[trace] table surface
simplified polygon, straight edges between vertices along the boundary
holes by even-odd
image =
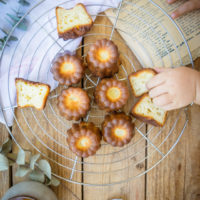
[[[61,181],[60,187],[51,187],[57,195],[59,200],[91,200],[95,199],[102,200],[120,199],[121,198],[125,200],[163,200],[161,199],[170,200],[179,200],[183,199],[188,200],[195,200],[200,199],[200,124],[200,106],[194,105],[189,108],[189,122],[179,142],[170,154],[156,167],[146,174],[131,181],[123,184],[103,187],[94,187],[77,185]],[[16,167],[11,167],[7,172],[0,172],[0,198],[4,195],[8,188],[22,180],[15,177],[14,174],[16,170]],[[12,128],[12,132],[16,137],[18,142],[22,144],[25,149],[29,149],[30,145],[26,143],[24,138],[20,133],[18,126],[15,123]],[[7,130],[3,125],[0,125],[0,143],[2,143],[5,139],[9,137]],[[19,121],[23,124],[23,118],[20,111],[16,108],[16,115]],[[147,162],[142,165],[136,167],[138,171],[144,171],[147,164]],[[98,27],[93,27],[92,32],[108,32],[104,29],[98,30]],[[99,23],[109,24],[110,22],[106,19],[97,19]],[[200,70],[200,57],[195,62],[195,66]],[[84,42],[91,43],[94,38],[85,38]],[[47,125],[45,120],[40,123],[45,127]],[[12,151],[16,152],[18,150],[15,144]],[[171,115],[171,121],[173,121],[176,115]],[[163,148],[168,149],[169,142]],[[152,159],[157,160],[156,155]],[[122,51],[126,51],[126,49],[119,49]],[[104,180],[99,179],[99,183]],[[60,91],[59,87],[56,91]],[[83,178],[87,179],[87,177],[79,177]],[[37,141],[33,140],[36,144]],[[59,151],[59,147],[56,147]],[[47,151],[49,155],[51,154]],[[35,130],[37,130],[36,126]]]

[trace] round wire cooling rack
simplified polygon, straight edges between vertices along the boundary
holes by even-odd
[[[146,124],[134,119],[135,127],[135,135],[132,142],[122,148],[112,147],[103,142],[101,148],[96,155],[85,159],[79,158],[72,153],[69,149],[66,140],[67,136],[66,132],[71,126],[72,122],[67,121],[60,116],[56,105],[58,96],[63,87],[59,85],[56,90],[52,91],[48,99],[46,107],[43,111],[37,111],[31,108],[14,110],[12,84],[14,84],[13,73],[18,75],[14,77],[22,77],[39,82],[52,83],[52,77],[50,72],[51,62],[54,58],[56,54],[69,50],[75,42],[80,43],[81,39],[62,41],[64,40],[58,38],[56,26],[55,11],[55,6],[61,6],[65,8],[71,8],[76,3],[73,0],[63,1],[59,4],[55,2],[51,4],[46,0],[42,0],[26,13],[22,20],[26,17],[31,19],[30,27],[28,31],[23,33],[13,48],[8,50],[6,46],[10,36],[16,32],[17,23],[10,33],[2,52],[1,59],[0,76],[3,72],[2,65],[5,55],[9,50],[10,59],[6,58],[9,71],[8,75],[7,84],[9,103],[9,107],[3,107],[2,100],[2,96],[0,101],[1,105],[0,110],[4,117],[7,128],[11,136],[19,148],[24,148],[24,143],[20,142],[24,137],[31,149],[38,152],[47,159],[48,159],[52,167],[53,175],[61,179],[72,183],[96,186],[102,186],[122,183],[145,174],[157,165],[171,152],[178,142],[185,129],[188,122],[187,108],[169,113],[166,123],[163,128],[157,128]],[[193,67],[193,62],[189,48],[184,36],[179,28],[176,24],[159,5],[152,1],[146,1],[147,6],[141,5],[130,0],[122,0],[112,13],[102,13],[91,16],[97,19],[94,21],[93,30],[85,35],[80,46],[75,50],[84,60],[89,46],[94,43],[97,39],[104,38],[112,39],[119,46],[121,64],[119,73],[115,75],[116,79],[127,82],[127,78],[128,74],[146,65],[141,58],[135,57],[132,51],[137,55],[141,53],[131,48],[129,43],[133,42],[138,45],[148,58],[153,67],[158,63],[163,66],[166,64],[166,57],[169,62],[171,68],[185,64],[181,54],[180,48],[185,48]],[[100,126],[106,113],[99,110],[93,100],[93,92],[100,80],[94,77],[87,71],[80,87],[87,91],[92,100],[90,110],[84,121],[91,121]],[[164,24],[151,13],[152,8],[163,15],[176,29],[180,40],[176,40]],[[14,120],[13,131],[9,130],[6,114],[8,111],[12,113]],[[105,5],[101,5],[94,2],[86,5],[88,10],[96,7],[114,8],[110,5],[108,0]],[[129,113],[131,107],[137,99],[133,97],[128,102],[123,111]],[[142,31],[144,27],[151,31],[151,35]],[[163,32],[167,34],[168,40],[163,37]],[[172,56],[171,51],[173,46],[175,56]],[[131,23],[130,18],[137,21],[137,23]],[[184,45],[178,45],[181,40]],[[178,57],[178,63],[173,60]],[[152,51],[147,48],[150,44]],[[51,86],[56,89],[56,84]],[[131,40],[125,40],[122,38],[128,38]]]

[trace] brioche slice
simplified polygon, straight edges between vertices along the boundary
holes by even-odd
[[[147,123],[149,123],[155,126],[163,126],[166,120],[167,113],[168,112],[156,106],[152,101],[152,100],[147,93],[143,95],[139,100],[133,107],[131,112],[134,117]]]
[[[24,108],[25,107],[33,107],[39,110],[40,110],[44,109],[46,102],[48,96],[50,91],[50,86],[46,84],[25,80],[21,78],[16,78],[15,80],[15,84],[17,92],[17,103],[18,107]]]
[[[57,25],[57,29],[59,37],[64,39],[65,40],[69,39],[73,39],[83,35],[87,32],[89,31],[93,24],[92,18],[91,17],[88,13],[84,5],[80,3],[73,8],[68,10],[67,10],[61,7],[56,7],[56,13]]]
[[[146,69],[137,70],[139,71],[130,74],[129,76],[129,80],[134,96],[138,97],[148,92],[148,90],[146,86],[146,83],[157,73],[154,69],[148,68],[144,68]]]

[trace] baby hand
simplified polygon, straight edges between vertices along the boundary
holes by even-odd
[[[179,67],[174,69],[170,68],[159,68],[155,70],[159,73],[151,79],[147,84],[147,88],[149,89],[149,95],[152,99],[153,97],[153,102],[158,106],[166,110],[170,110],[180,108],[197,101],[197,95],[196,91],[199,90],[200,74],[200,73],[192,69],[185,67]]]
[[[182,15],[197,9],[200,9],[200,0],[188,0],[175,10],[171,15],[172,18],[174,19],[180,17]],[[175,2],[178,0],[168,0],[166,1],[170,4]]]

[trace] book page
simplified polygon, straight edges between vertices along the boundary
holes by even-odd
[[[181,17],[174,21],[167,16],[165,12],[170,15],[173,11],[185,1],[181,0],[174,4],[168,5],[165,0],[157,0],[153,1],[143,0],[130,0],[128,1],[123,1],[117,22],[116,29],[137,57],[143,67],[175,67],[191,63],[191,60],[188,49],[181,34],[183,34],[187,42],[192,55],[192,59],[196,59],[200,54],[200,11],[198,10]],[[106,11],[106,13],[113,25],[116,20],[117,9],[110,9]],[[180,32],[177,28],[176,24],[180,28]],[[158,6],[162,8],[160,10]]]

